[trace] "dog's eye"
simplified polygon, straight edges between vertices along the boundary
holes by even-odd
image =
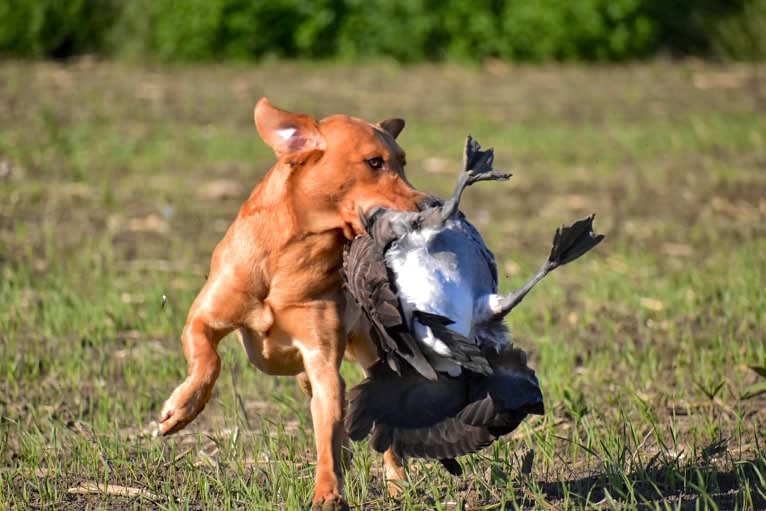
[[[371,158],[366,160],[366,161],[369,166],[373,169],[377,170],[382,168],[384,163],[384,161],[382,157],[375,157]]]

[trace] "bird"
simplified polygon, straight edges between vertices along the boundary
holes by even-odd
[[[391,447],[398,456],[439,460],[450,473],[457,475],[462,471],[455,458],[478,451],[515,429],[528,414],[544,415],[544,399],[536,375],[528,365],[526,353],[512,343],[504,318],[527,294],[547,273],[580,257],[604,239],[593,232],[594,215],[556,230],[551,251],[538,273],[520,289],[506,295],[498,294],[498,272],[495,258],[478,231],[458,208],[464,189],[477,182],[508,180],[512,175],[493,169],[494,149],[482,150],[480,144],[469,135],[464,146],[463,163],[452,197],[444,201],[433,197],[417,213],[378,208],[359,215],[366,232],[348,243],[344,250],[343,272],[346,291],[361,310],[370,326],[370,335],[378,349],[379,360],[368,369],[365,379],[350,391],[346,426],[350,438],[358,442],[369,435],[371,447],[382,453]]]

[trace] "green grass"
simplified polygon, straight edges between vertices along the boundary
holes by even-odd
[[[451,190],[466,132],[497,151],[497,167],[515,173],[510,183],[475,187],[466,194],[464,209],[496,252],[505,290],[520,284],[545,258],[555,226],[594,212],[607,241],[586,257],[546,279],[509,318],[516,343],[528,351],[546,397],[547,416],[528,420],[508,438],[463,461],[466,476],[455,479],[425,462],[409,462],[409,484],[399,503],[386,498],[381,458],[362,443],[354,446],[354,462],[346,477],[346,494],[354,509],[612,509],[757,509],[766,506],[766,402],[764,378],[751,367],[766,367],[766,95],[758,78],[766,68],[660,63],[626,67],[557,67],[358,66],[272,63],[261,66],[145,68],[83,61],[66,64],[0,62],[0,509],[233,509],[298,509],[310,501],[315,456],[308,403],[291,378],[268,377],[252,369],[234,339],[222,342],[223,371],[211,403],[196,421],[175,437],[160,440],[151,433],[162,402],[186,373],[179,338],[187,309],[205,278],[210,253],[245,197],[273,160],[252,126],[252,105],[264,94],[279,106],[319,115],[343,112],[374,120],[399,115],[410,122],[399,140],[408,152],[410,178],[419,188],[443,195]],[[108,483],[142,491],[128,497],[104,489]],[[343,365],[347,382],[360,381],[359,368]]]

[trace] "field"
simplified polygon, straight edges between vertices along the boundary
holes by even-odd
[[[252,369],[234,337],[221,342],[223,369],[214,397],[201,416],[181,433],[164,440],[153,435],[160,406],[186,372],[179,337],[189,305],[205,279],[210,253],[249,192],[274,159],[252,124],[252,106],[264,94],[278,106],[319,116],[342,112],[373,120],[402,115],[409,123],[399,140],[408,153],[408,175],[418,188],[444,196],[451,191],[466,133],[497,150],[496,167],[514,172],[511,182],[481,185],[467,191],[463,208],[497,253],[503,289],[518,287],[546,258],[555,227],[595,212],[597,229],[608,237],[594,252],[548,277],[509,317],[516,343],[528,351],[546,397],[547,414],[527,421],[507,439],[462,461],[466,476],[453,479],[437,465],[412,460],[400,502],[387,499],[380,458],[364,442],[354,446],[354,462],[345,479],[351,509],[766,509],[766,67],[664,62],[616,67],[518,67],[492,61],[480,67],[268,63],[258,66],[142,67],[82,60],[65,64],[0,61],[0,509],[300,509],[310,501],[315,456],[308,402],[292,378],[268,377]],[[348,383],[360,381],[359,368],[343,364]]]

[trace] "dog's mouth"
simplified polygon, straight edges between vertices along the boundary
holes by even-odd
[[[357,236],[365,234],[367,231],[366,216],[361,207],[358,207],[356,213],[349,215],[349,219],[343,224],[343,233],[345,238],[350,241],[354,239]]]
[[[343,231],[344,237],[348,240],[352,240],[357,236],[368,233],[369,227],[372,223],[371,220],[377,215],[379,211],[383,211],[383,207],[376,205],[370,206],[365,213],[365,208],[357,204],[353,213],[349,212],[343,226]]]
[[[344,222],[342,229],[344,237],[349,241],[353,240],[357,236],[365,231],[360,232],[351,222]]]

